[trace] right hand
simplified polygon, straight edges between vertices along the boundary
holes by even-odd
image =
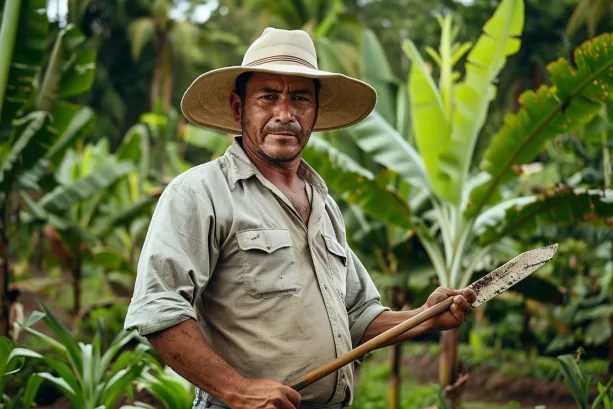
[[[234,402],[228,402],[228,405],[235,409],[296,409],[300,405],[301,399],[300,393],[289,387],[270,379],[246,379],[240,383],[238,390],[238,396],[235,397]]]

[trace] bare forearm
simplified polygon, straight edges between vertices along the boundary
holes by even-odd
[[[199,329],[195,321],[190,319],[170,328],[147,336],[148,339],[165,363],[182,376],[193,384],[206,391],[215,397],[225,402],[231,401],[245,379],[238,373],[212,349]]]
[[[408,311],[384,311],[375,318],[366,329],[360,344],[364,343],[416,315],[423,310],[421,308]],[[401,335],[380,346],[382,347],[392,345],[396,343],[431,331],[432,329],[428,321],[427,321],[407,331]]]

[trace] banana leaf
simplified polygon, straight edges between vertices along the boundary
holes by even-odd
[[[358,124],[340,131],[341,135],[348,136],[353,139],[362,150],[370,154],[377,162],[398,174],[414,187],[429,188],[428,178],[422,158],[412,146],[379,114],[375,111]]]
[[[396,95],[397,82],[394,77],[383,48],[377,37],[373,31],[369,29],[365,29],[362,47],[362,78],[376,89],[377,93],[377,104],[375,108],[389,124],[396,124],[396,113],[395,109],[397,96]]]
[[[88,90],[93,82],[95,71],[96,52],[92,49],[80,49],[81,45],[85,42],[85,36],[74,25],[69,25],[59,32],[40,87],[37,93],[36,110],[51,111],[58,99],[77,95]]]
[[[524,0],[503,0],[483,28],[483,33],[467,56],[466,73],[463,81],[454,88],[452,130],[449,143],[444,146],[438,158],[438,166],[441,172],[450,176],[442,186],[444,198],[459,205],[465,180],[468,175],[479,133],[485,122],[489,104],[495,98],[496,88],[494,84],[508,57],[519,52],[521,42],[517,37],[522,34],[524,23]]]
[[[609,90],[613,84],[613,40],[610,34],[604,34],[584,43],[574,51],[575,69],[566,59],[560,59],[547,66],[553,85],[540,87],[537,92],[531,91],[524,92],[520,98],[521,108],[518,113],[506,117],[502,128],[488,148],[481,163],[481,168],[487,175],[484,182],[476,186],[471,192],[465,215],[469,217],[477,215],[488,205],[494,202],[501,184],[510,181],[518,175],[517,165],[531,162],[549,140],[560,134],[574,131],[591,121],[599,113],[603,102],[613,97]]]
[[[34,80],[44,60],[46,52],[49,24],[46,12],[47,0],[22,0],[16,38],[14,47],[6,92],[0,122],[4,125],[10,125],[11,121],[17,116],[19,110],[29,102],[33,94]]]
[[[87,175],[76,180],[71,184],[58,186],[52,191],[43,196],[38,204],[48,212],[57,213],[62,212],[81,201],[96,194],[102,190],[110,186],[126,175],[135,170],[135,166],[129,162],[120,162],[113,165],[98,169]]]
[[[303,151],[303,157],[321,176],[332,191],[342,192],[342,196],[350,203],[357,205],[367,214],[376,219],[394,224],[410,230],[410,212],[408,206],[395,192],[380,184],[378,179],[369,172],[361,167],[347,156],[333,147],[324,140],[312,134],[308,144]]]
[[[485,245],[494,242],[507,235],[534,232],[538,226],[554,225],[560,227],[566,225],[575,225],[583,223],[588,223],[598,225],[613,225],[613,190],[588,190],[561,188],[523,202],[516,201],[503,212],[491,213],[489,220],[480,222],[484,228],[479,236],[480,244]],[[489,213],[484,211],[483,215]]]
[[[9,142],[0,146],[0,192],[4,192],[10,185],[15,177],[32,167],[38,160],[44,156],[49,146],[53,144],[57,135],[50,125],[50,118],[45,112],[35,111],[19,119],[14,122],[14,128]]]

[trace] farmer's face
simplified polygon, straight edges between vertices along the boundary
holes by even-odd
[[[236,122],[241,124],[243,136],[243,146],[248,152],[253,153],[271,163],[280,164],[291,162],[299,156],[302,150],[307,143],[316,120],[316,98],[313,80],[308,78],[265,73],[254,73],[247,85],[244,105],[238,95],[232,93],[231,102]]]

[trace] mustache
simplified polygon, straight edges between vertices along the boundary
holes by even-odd
[[[296,123],[288,123],[286,124],[270,124],[266,126],[262,131],[266,134],[271,134],[283,132],[289,132],[296,136],[302,136],[303,132],[301,126]]]

